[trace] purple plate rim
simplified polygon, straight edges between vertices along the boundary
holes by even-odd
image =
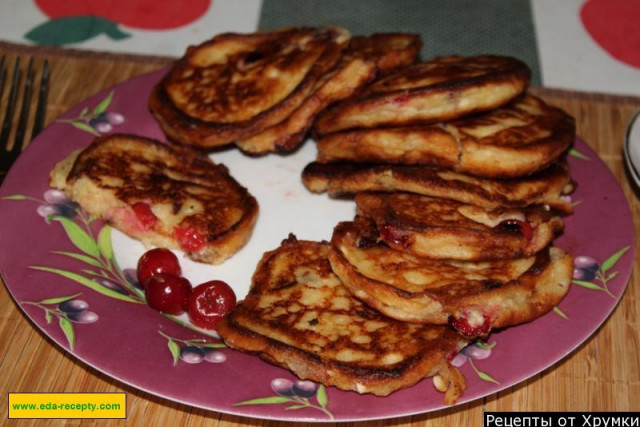
[[[395,413],[391,411],[379,414],[373,417],[353,414],[346,415],[330,420],[322,416],[317,417],[297,416],[291,412],[285,416],[275,411],[248,410],[244,407],[206,406],[187,398],[182,399],[157,389],[146,388],[130,378],[125,378],[87,359],[84,354],[69,352],[77,359],[115,380],[134,388],[167,400],[207,410],[211,410],[232,415],[244,416],[250,418],[289,421],[325,422],[330,421],[362,421],[384,419],[422,414],[447,408],[444,404],[430,407],[416,407],[411,410]],[[457,404],[458,407],[509,388],[537,375],[552,367],[584,345],[597,334],[616,308],[625,292],[631,275],[633,262],[627,258],[620,265],[621,272],[616,278],[618,296],[598,316],[595,323],[573,339],[572,344],[564,347],[551,360],[541,361],[522,374],[496,387],[491,386],[483,391],[475,392],[469,396],[465,394]],[[593,150],[578,137],[575,146],[581,150],[577,153],[587,157],[597,165],[597,175],[607,181],[607,188],[613,191],[612,198],[616,198],[618,204],[616,208],[624,214],[623,228],[633,227],[629,205],[619,185],[611,172]],[[52,127],[60,128],[61,124],[55,123],[45,129],[25,150],[5,179],[0,195],[5,196],[6,188],[21,188],[21,184],[17,183],[19,172],[28,167],[30,158],[37,153],[51,151],[51,145],[47,146]],[[125,86],[135,87],[143,82],[148,86],[149,81],[154,81],[164,74],[164,70],[158,70],[131,79],[104,90],[86,99],[65,113],[61,117],[76,117],[84,106],[92,105],[104,98],[112,91]],[[10,296],[33,326],[67,353],[66,342],[48,330],[43,322],[36,320],[34,316],[19,303],[19,298],[14,291],[21,287],[6,277],[6,272],[13,269],[3,267],[0,271]],[[635,233],[627,233],[630,240],[625,240],[631,253],[635,253],[636,248]],[[510,330],[531,328],[532,323],[497,332],[495,336],[500,337]],[[88,143],[92,139],[87,137],[81,144]],[[578,160],[572,159],[573,164],[579,164]],[[0,236],[4,228],[0,224]],[[550,314],[534,322],[548,318]],[[470,383],[478,382],[474,377]],[[68,128],[64,133],[70,132]],[[7,258],[2,256],[0,260]]]

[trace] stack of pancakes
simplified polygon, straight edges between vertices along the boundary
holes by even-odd
[[[383,34],[355,38],[342,28],[293,28],[249,34],[223,34],[189,49],[152,91],[149,107],[171,142],[207,150],[233,143],[248,155],[291,151],[299,146],[310,129],[317,141],[318,159],[303,170],[303,181],[310,190],[338,196],[355,193],[356,219],[336,225],[330,243],[301,241],[290,235],[280,246],[264,254],[254,274],[249,294],[217,327],[228,346],[257,355],[271,363],[288,368],[298,376],[347,390],[384,395],[413,384],[430,375],[449,403],[455,402],[465,388],[463,375],[448,363],[456,352],[477,337],[486,337],[492,329],[527,322],[551,310],[567,293],[573,269],[571,256],[551,245],[573,207],[563,197],[572,187],[565,155],[575,136],[574,120],[567,114],[526,93],[531,74],[527,66],[516,59],[496,56],[448,57],[415,64],[421,44],[419,37],[405,34]]]
[[[313,126],[318,148],[317,160],[303,170],[303,183],[314,192],[328,191],[332,196],[354,194],[358,212],[354,221],[337,224],[330,243],[300,242],[291,237],[278,248],[265,254],[256,271],[248,297],[220,323],[219,332],[227,344],[292,370],[296,375],[345,389],[384,395],[410,385],[427,376],[435,376],[447,392],[445,402],[453,404],[464,388],[464,377],[446,361],[465,344],[479,337],[486,338],[491,330],[530,321],[550,311],[567,294],[573,269],[571,256],[551,244],[563,227],[562,217],[573,209],[563,196],[573,190],[565,155],[575,137],[575,123],[569,115],[526,93],[530,77],[529,67],[513,58],[482,56],[469,58],[449,57],[412,65],[387,74],[352,97],[320,113]]]
[[[243,152],[254,155],[294,150],[302,143],[317,115],[332,104],[354,96],[375,79],[389,75],[397,69],[414,63],[421,46],[420,37],[409,34],[389,33],[353,38],[343,28],[286,28],[278,31],[247,34],[223,34],[188,50],[153,90],[148,105],[170,142],[206,150],[234,143]],[[291,235],[280,247],[265,253],[254,274],[249,295],[217,325],[218,332],[230,347],[258,355],[271,363],[286,367],[300,377],[347,390],[384,395],[412,385],[429,376],[438,377],[437,388],[445,393],[446,403],[454,403],[465,387],[463,375],[447,362],[469,341],[447,326],[408,323],[386,316],[355,297],[334,273],[329,262],[330,245],[326,242],[299,241]]]
[[[303,183],[314,192],[328,191],[333,197],[354,193],[358,212],[354,221],[341,223],[334,230],[329,257],[333,270],[353,295],[388,316],[401,321],[452,326],[465,338],[486,337],[492,329],[528,322],[550,311],[567,293],[573,269],[571,256],[550,244],[563,227],[562,215],[571,214],[572,207],[563,196],[573,189],[565,156],[575,137],[575,120],[564,112],[527,93],[530,76],[528,66],[513,58],[494,56],[471,57],[445,57],[409,66],[377,81],[363,90],[358,96],[338,104],[321,114],[313,125],[318,147],[317,161],[303,169]]]
[[[299,241],[292,235],[277,248],[264,254],[254,274],[249,294],[233,311],[223,318],[217,326],[219,334],[230,347],[254,354],[271,363],[285,367],[302,379],[308,379],[341,389],[384,396],[392,392],[415,384],[426,377],[434,377],[438,390],[445,392],[445,402],[452,405],[465,389],[465,380],[461,373],[447,362],[469,342],[449,327],[443,326],[402,322],[384,315],[353,296],[332,270],[329,260],[330,245],[326,242]]]
[[[336,27],[311,28],[307,27],[291,27],[276,31],[245,34],[233,33],[221,34],[197,46],[190,47],[182,58],[173,66],[151,94],[149,105],[151,111],[170,141],[200,149],[209,150],[233,143],[247,154],[257,155],[273,152],[288,152],[297,148],[303,141],[316,115],[332,103],[349,98],[380,75],[384,75],[399,67],[414,63],[421,47],[420,37],[409,34],[378,34],[366,37],[353,37],[344,29]]]

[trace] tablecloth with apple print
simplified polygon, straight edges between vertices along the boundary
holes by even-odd
[[[412,32],[421,34],[424,41],[423,58],[453,54],[467,55],[485,53],[511,55],[526,61],[533,70],[533,84],[566,89],[640,96],[640,3],[636,0],[482,0],[396,0],[392,2],[379,0],[196,0],[187,2],[168,0],[160,2],[149,0],[12,0],[3,4],[3,16],[12,16],[0,25],[0,40],[15,42],[147,55],[181,56],[188,45],[200,43],[218,33],[228,31],[245,32],[294,25],[340,25],[357,35],[378,32]]]

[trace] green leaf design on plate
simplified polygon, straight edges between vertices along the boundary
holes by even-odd
[[[7,200],[23,200],[27,199],[27,196],[20,194],[15,194],[13,195],[3,196],[2,199]]]
[[[234,406],[253,405],[262,405],[287,403],[291,404],[284,409],[287,410],[291,410],[307,408],[319,410],[326,414],[330,419],[334,418],[333,414],[327,409],[328,399],[326,388],[321,383],[317,388],[316,397],[317,405],[313,403],[310,399],[297,396],[287,397],[280,395],[253,399],[233,404]]]
[[[78,293],[73,295],[53,298],[50,298],[40,301],[39,300],[39,304],[51,305],[52,304],[57,304],[74,299],[81,295],[82,295],[82,293]]]
[[[111,236],[111,227],[107,225],[102,227],[99,233],[97,242],[99,251],[104,257],[105,259],[110,260],[113,258],[113,252]]]
[[[285,408],[287,410],[293,410],[307,408],[310,406],[302,404],[298,404],[296,405],[292,405]]]
[[[102,264],[100,262],[93,258],[89,256],[81,254],[65,251],[52,251],[52,253],[64,255],[84,262],[93,266],[100,268],[102,268]]]
[[[114,91],[111,91],[109,95],[104,99],[94,108],[93,113],[93,117],[97,116],[106,110],[110,104],[112,100],[114,95]]]
[[[64,317],[59,317],[59,324],[66,337],[70,347],[71,351],[74,351],[75,343],[75,333],[73,325],[68,319]]]
[[[54,273],[77,282],[94,290],[97,292],[110,297],[128,302],[137,303],[143,303],[142,301],[138,301],[127,295],[125,295],[100,285],[92,280],[78,274],[71,272],[65,270],[42,266],[29,266],[33,269]]]
[[[580,280],[573,279],[573,283],[575,284],[592,290],[601,290],[603,289],[599,286],[591,282]]]
[[[488,343],[481,340],[483,339],[477,339],[474,344],[478,347],[482,349],[492,349],[496,346],[497,342],[495,341],[490,342],[492,343]]]
[[[501,384],[489,375],[483,372],[478,370],[477,373],[479,377],[485,381],[490,382],[496,384]]]
[[[327,406],[328,402],[328,397],[325,386],[321,384],[318,389],[317,391],[316,398],[319,404],[324,408]]]
[[[287,397],[281,396],[269,396],[271,397],[259,398],[250,400],[237,403],[234,404],[234,406],[252,405],[257,404],[279,404],[289,402],[293,402],[295,401]]]
[[[168,347],[173,357],[173,365],[175,366],[178,364],[180,356],[180,347],[178,343],[171,339],[169,339],[168,342]]]
[[[82,269],[81,271],[86,274],[89,275],[101,277],[105,277],[105,276],[104,272],[97,272],[92,270],[86,269]]]
[[[210,348],[216,349],[221,348],[226,348],[227,346],[223,343],[206,343],[204,344],[200,344],[199,347]]]
[[[628,251],[630,247],[625,247],[615,253],[602,263],[602,272],[605,273],[614,266],[623,255]]]
[[[48,310],[46,310],[45,313],[45,318],[47,322],[47,324],[51,324],[52,320],[53,317],[51,312]]]
[[[557,307],[554,307],[553,310],[554,314],[555,313],[566,320],[569,320],[568,316]]]
[[[95,258],[98,258],[100,253],[97,245],[94,239],[79,225],[71,219],[61,216],[51,216],[51,219],[61,223],[72,243],[79,249],[85,253]]]
[[[468,359],[467,359],[474,372],[478,375],[478,377],[485,381],[490,382],[496,384],[500,384],[499,382],[492,377],[486,373],[479,370],[475,365],[472,359],[470,358]]]
[[[101,134],[94,129],[94,128],[89,125],[85,123],[80,121],[75,120],[70,122],[72,126],[76,127],[76,128],[87,132],[90,133],[95,136],[99,136]]]
[[[615,271],[613,272],[606,277],[607,282],[611,280],[617,276],[619,272]]]
[[[571,150],[570,148],[569,155],[584,160],[590,160],[590,158],[582,153],[573,148]]]

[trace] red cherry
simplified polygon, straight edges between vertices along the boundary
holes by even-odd
[[[403,92],[394,98],[393,100],[396,104],[403,105],[407,103],[411,98],[408,92]]]
[[[463,313],[461,316],[457,317],[450,315],[447,322],[459,333],[463,336],[470,339],[481,337],[486,337],[489,333],[491,329],[491,325],[489,317],[482,313],[483,319],[482,324],[471,325],[468,318],[468,313]]]
[[[527,242],[531,241],[533,233],[533,230],[530,224],[524,221],[513,219],[510,219],[502,221],[497,226],[506,231],[516,231],[521,233]]]
[[[145,294],[148,305],[155,310],[174,315],[178,315],[184,312],[187,305],[187,300],[191,290],[190,282],[186,278],[167,273],[160,273],[153,276],[147,283]]]
[[[234,292],[228,284],[222,281],[214,280],[202,284],[195,287],[190,294],[187,303],[187,312],[190,319],[193,324],[204,329],[214,329],[218,321],[236,306],[236,297]]]
[[[206,241],[203,235],[195,228],[190,226],[184,227],[178,227],[180,226],[174,228],[174,233],[177,240],[181,248],[185,251],[189,252],[193,251],[197,251],[201,249],[206,245]]]
[[[137,218],[141,224],[143,229],[146,231],[152,228],[158,220],[157,216],[153,213],[149,204],[144,202],[138,202],[131,206]]]
[[[409,240],[409,233],[396,226],[388,224],[383,224],[378,228],[383,237],[386,242],[391,243],[404,248],[408,247],[410,245]]]
[[[181,275],[181,268],[178,259],[174,253],[167,249],[163,248],[156,248],[146,252],[138,261],[137,272],[138,281],[142,287],[146,288],[146,284],[154,275],[162,273],[168,273],[177,276]]]

